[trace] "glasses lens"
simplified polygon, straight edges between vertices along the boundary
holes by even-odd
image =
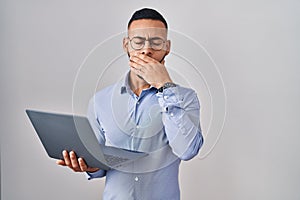
[[[137,50],[142,49],[145,44],[145,39],[139,37],[135,37],[131,39],[131,44],[132,48]]]
[[[146,39],[139,37],[135,37],[131,39],[130,42],[133,49],[138,50],[142,49],[144,47],[146,40]],[[152,38],[148,40],[152,49],[157,50],[161,50],[163,47],[165,41],[163,39],[159,38]]]
[[[151,39],[150,42],[151,47],[155,50],[161,50],[163,48],[164,40],[160,38],[153,38],[155,39]]]

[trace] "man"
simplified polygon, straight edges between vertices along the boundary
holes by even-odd
[[[125,149],[144,152],[150,155],[134,162],[125,169],[114,169],[107,171],[96,168],[92,166],[87,166],[82,158],[77,158],[75,152],[63,152],[64,160],[57,160],[58,165],[67,166],[77,172],[86,172],[89,179],[98,178],[106,176],[106,181],[103,199],[130,200],[128,199],[143,200],[173,200],[180,199],[180,193],[178,179],[179,163],[183,160],[188,160],[194,157],[198,152],[203,143],[199,118],[200,105],[196,94],[192,89],[181,87],[173,82],[165,66],[165,58],[169,53],[171,44],[167,37],[168,25],[162,15],[153,9],[144,8],[134,13],[128,24],[128,37],[123,39],[123,47],[129,58],[129,73],[120,81],[96,93],[89,104],[88,117],[100,143]]]

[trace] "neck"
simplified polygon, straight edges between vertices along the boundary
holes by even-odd
[[[130,71],[129,80],[129,84],[132,91],[138,96],[140,96],[141,93],[143,89],[149,88],[150,86],[151,85],[146,82],[146,81],[139,77],[135,74]]]

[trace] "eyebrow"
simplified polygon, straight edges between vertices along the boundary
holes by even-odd
[[[138,38],[139,39],[146,40],[146,37],[136,36],[132,37],[134,38]],[[162,39],[164,38],[158,37],[150,37],[149,40]]]

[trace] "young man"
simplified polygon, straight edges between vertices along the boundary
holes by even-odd
[[[106,176],[106,182],[103,199],[108,200],[112,199],[121,200],[168,200],[180,199],[180,193],[178,179],[178,173],[181,160],[188,160],[194,157],[198,152],[203,143],[200,125],[200,106],[196,94],[192,89],[181,87],[173,82],[165,66],[165,58],[169,53],[171,44],[167,37],[168,28],[167,23],[161,14],[154,10],[146,8],[136,11],[128,23],[128,37],[123,39],[123,47],[129,58],[129,64],[130,70],[122,80],[111,86],[105,88],[95,94],[90,103],[88,117],[100,143],[125,149],[144,152],[150,155],[134,162],[126,168],[106,171],[86,165],[82,158],[77,158],[75,152],[63,152],[64,160],[56,161],[60,165],[67,166],[77,172],[86,172],[89,179],[98,178]]]

